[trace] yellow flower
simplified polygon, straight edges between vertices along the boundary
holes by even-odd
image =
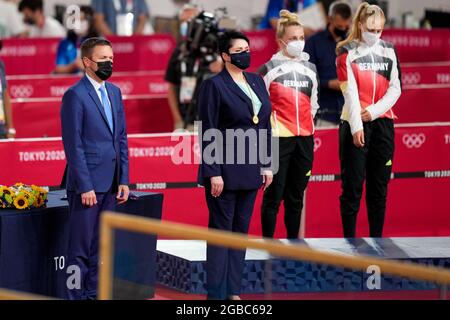
[[[5,186],[1,186],[0,189],[0,194],[5,194],[12,195],[13,193],[11,189]]]
[[[20,196],[20,195],[24,196],[27,200],[28,202],[28,206],[32,206],[35,201],[35,199],[39,196],[37,196],[34,194],[25,189],[22,189],[19,193],[18,195]]]
[[[13,200],[13,196],[12,192],[8,191],[2,194],[3,202],[7,204],[6,205],[8,208],[11,204],[12,205],[14,198]],[[5,191],[4,189],[3,191]]]
[[[46,191],[45,189],[35,185],[31,185],[31,188],[34,192],[39,193],[47,193],[47,189]]]
[[[48,194],[47,190],[41,187],[34,185],[27,185],[19,182],[10,187],[0,185],[0,208],[14,207],[18,209],[24,209],[32,207],[40,207],[45,206]]]
[[[28,200],[25,196],[21,195],[18,195],[14,200],[14,205],[16,208],[21,210],[24,209],[28,208]]]

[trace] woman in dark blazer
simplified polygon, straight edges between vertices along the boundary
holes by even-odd
[[[259,75],[242,71],[250,66],[249,39],[243,34],[236,31],[228,31],[219,40],[219,51],[226,65],[221,73],[204,81],[199,91],[198,106],[202,135],[199,140],[202,147],[202,161],[199,171],[199,183],[205,187],[206,200],[209,211],[209,228],[242,233],[247,233],[258,189],[268,187],[272,181],[271,160],[270,152],[271,146],[271,127],[270,122],[271,104],[264,82]],[[206,266],[208,299],[239,299],[243,269],[245,260],[245,251],[208,245]]]

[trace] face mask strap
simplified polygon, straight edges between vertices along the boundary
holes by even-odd
[[[86,57],[86,58],[98,65],[100,63],[106,62],[110,62],[112,65],[112,62],[108,60],[102,61],[95,61],[92,59],[88,57]]]
[[[299,40],[294,40],[290,42],[292,42],[305,42],[305,40],[297,39]],[[280,39],[280,40],[286,47],[290,44],[285,42],[284,41],[284,40]]]

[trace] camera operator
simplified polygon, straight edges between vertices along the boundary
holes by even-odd
[[[197,90],[203,80],[221,71],[223,67],[223,63],[217,53],[217,43],[218,29],[216,20],[214,15],[206,12],[199,12],[198,6],[192,5],[185,5],[182,9],[179,15],[181,41],[173,52],[166,71],[165,79],[169,84],[168,102],[172,113],[174,124],[174,129],[183,129],[193,130],[193,123],[197,119],[196,102]]]

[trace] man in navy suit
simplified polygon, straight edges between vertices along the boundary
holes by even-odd
[[[96,299],[97,291],[98,249],[100,212],[107,210],[114,210],[116,205],[127,201],[129,193],[127,134],[122,96],[119,88],[106,81],[112,75],[113,51],[110,42],[102,38],[89,38],[82,43],[81,50],[82,60],[87,74],[65,93],[62,100],[61,113],[62,136],[67,162],[65,182],[69,204],[70,228],[67,263],[67,272],[79,273],[80,277],[79,281],[67,281],[67,299]]]

